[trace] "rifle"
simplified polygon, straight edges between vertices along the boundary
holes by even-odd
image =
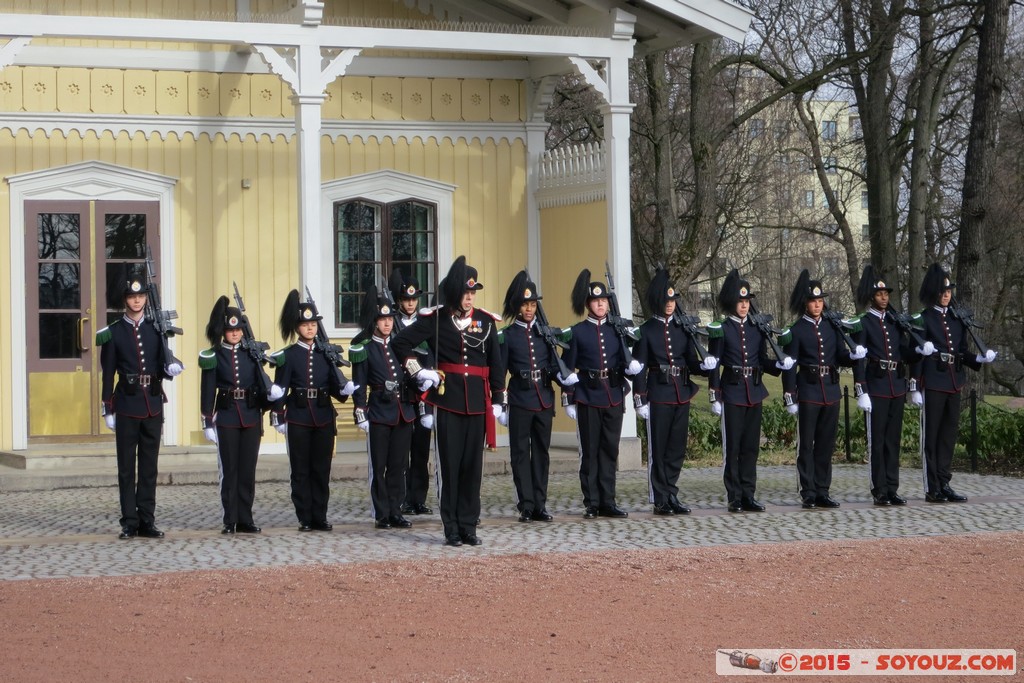
[[[348,380],[340,369],[343,366],[349,366],[352,364],[343,357],[344,350],[341,346],[331,343],[321,319],[317,321],[318,330],[314,342],[315,348],[321,351],[332,366],[338,369],[341,381],[341,386],[344,387]],[[306,303],[310,304],[319,310],[315,303],[307,286],[306,288]]]
[[[245,313],[245,306],[236,283],[233,280],[234,298],[241,315],[241,327],[243,335],[241,346],[247,352],[257,364],[261,383],[265,395],[271,391],[272,383],[268,375],[262,368],[269,360],[265,352],[271,348],[268,343],[256,340],[249,321]]]
[[[558,350],[568,348],[567,344],[558,338],[562,334],[562,330],[558,328],[553,328],[550,326],[542,305],[541,301],[537,300],[536,323],[538,332],[548,346],[552,354],[555,358],[562,378],[567,378],[572,372],[564,363]],[[528,271],[525,271],[527,280],[533,281]]]
[[[913,325],[912,319],[910,315],[903,313],[893,307],[890,301],[887,309],[897,327],[904,333],[910,337],[917,347],[923,347],[925,343],[924,339]]]
[[[974,330],[976,328],[982,330],[983,326],[975,321],[971,310],[959,307],[952,298],[948,309],[951,315],[962,323],[975,344],[980,354],[986,355],[989,349]]]
[[[769,314],[761,314],[756,307],[752,299],[750,300],[748,316],[755,327],[757,327],[765,337],[772,351],[775,355],[777,360],[781,361],[786,355],[775,339],[775,336],[783,332],[770,325],[774,317]]]
[[[855,349],[856,344],[850,336],[844,322],[844,316],[840,313],[832,310],[825,307],[822,313],[822,317],[830,323],[851,352]]]
[[[155,281],[156,276],[151,249],[147,244],[146,253],[147,283],[146,288],[147,299],[144,310],[145,317],[149,319],[159,334],[162,342],[166,366],[175,363],[182,365],[181,361],[174,356],[170,349],[168,339],[173,336],[184,334],[182,329],[172,325],[170,321],[179,317],[175,310],[164,310],[161,305],[160,293]]]
[[[635,342],[639,340],[631,320],[627,320],[621,317],[614,282],[607,260],[605,275],[608,281],[609,293],[609,313],[607,317],[608,323],[612,325],[620,340],[623,351],[625,362],[628,366],[634,360],[627,339]]]

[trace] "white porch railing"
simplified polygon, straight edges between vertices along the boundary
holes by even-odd
[[[540,162],[538,189],[538,203],[541,208],[584,203],[603,200],[605,196],[606,180],[606,157],[603,143],[585,143],[580,145],[559,148],[545,152]]]

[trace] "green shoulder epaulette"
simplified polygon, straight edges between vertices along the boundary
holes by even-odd
[[[723,337],[724,333],[721,321],[716,320],[709,323],[706,327],[708,333],[709,339],[719,338]]]
[[[360,343],[349,347],[349,361],[354,364],[366,361],[368,357],[368,352],[365,344]]]
[[[912,323],[914,327],[919,329],[923,329],[923,315],[924,311],[923,310],[919,312],[911,315]]]
[[[572,338],[572,327],[568,328],[563,328],[562,333],[558,338],[560,342],[569,343]]]
[[[202,351],[200,351],[198,363],[201,370],[216,369],[217,363],[216,348],[212,347]]]
[[[500,328],[497,333],[497,339],[499,344],[503,344],[505,340],[505,335],[504,333],[507,327],[503,328]]]
[[[273,365],[277,367],[283,367],[286,363],[286,358],[284,352],[288,347],[283,348],[270,354],[268,357],[270,361]]]
[[[792,341],[792,324],[783,329],[778,335],[777,342],[780,346],[784,346]]]
[[[112,339],[112,332],[109,325],[97,331],[96,336],[96,345],[100,346],[108,342]],[[119,321],[115,321],[111,325],[115,324]]]
[[[861,315],[853,318],[842,319],[842,323],[848,332],[854,332],[852,333],[860,332],[862,329]]]

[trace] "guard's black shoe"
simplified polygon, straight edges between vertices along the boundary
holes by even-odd
[[[950,487],[946,486],[941,489],[941,492],[946,498],[949,502],[967,502],[968,498],[967,497],[957,493]]]
[[[236,532],[238,533],[257,534],[261,533],[261,528],[251,523],[239,523],[235,525],[236,527]]]
[[[675,514],[690,514],[691,510],[690,507],[682,503],[676,498],[673,497],[669,502],[669,505]]]
[[[586,507],[583,516],[586,519],[595,519],[598,515],[598,508],[593,506],[588,506],[590,507]]]
[[[449,546],[455,547],[459,547],[463,545],[463,542],[459,535],[450,535],[446,537],[445,544]]]
[[[675,514],[673,510],[669,504],[655,504],[653,507],[653,514],[663,516],[671,516]]]
[[[131,539],[137,537],[138,533],[136,528],[125,526],[127,527],[123,527],[118,537],[119,539],[124,540]]]
[[[392,527],[401,528],[410,528],[412,525],[412,523],[401,515],[390,516],[389,521]]]
[[[222,526],[221,534],[227,535],[231,535],[235,534],[236,529],[234,524],[226,524]]]
[[[473,546],[478,546],[482,545],[482,541],[479,537],[474,534],[462,534],[460,537],[463,544]]]
[[[840,507],[840,503],[832,498],[828,494],[821,496],[817,497],[815,502],[819,507],[830,508],[836,508]]]
[[[939,492],[926,492],[925,497],[925,501],[932,503],[942,503],[946,502],[946,497],[943,493]]]
[[[139,537],[152,538],[162,538],[165,536],[164,532],[153,525],[140,525],[137,533]]]
[[[801,507],[804,509],[816,509],[817,505],[814,499],[807,498],[802,500]]]
[[[314,521],[310,526],[316,531],[323,531],[328,532],[333,529],[333,525],[326,521]]]
[[[415,505],[408,503],[404,503],[401,507],[401,514],[416,515],[417,513],[415,509]]]
[[[311,532],[314,530],[313,529],[312,525],[308,524],[301,524],[298,528],[299,533],[300,532]]]
[[[742,504],[738,501],[730,501],[728,504],[728,511],[731,513],[738,513],[742,511]]]
[[[533,511],[529,510],[523,510],[520,514],[518,520],[520,522],[529,522],[533,521]]]
[[[755,499],[753,498],[746,498],[741,500],[740,504],[743,511],[754,512],[761,512],[765,511],[765,506]]]
[[[429,507],[422,503],[414,504],[414,510],[416,515],[428,515],[433,514],[433,510]]]
[[[888,499],[890,504],[894,506],[903,506],[907,505],[907,500],[903,498],[897,494],[892,494]]]
[[[386,517],[381,519],[377,519],[374,524],[375,528],[380,529],[388,529],[392,528],[391,522]]]
[[[880,496],[873,496],[873,505],[882,507],[891,505],[891,501],[888,497]]]
[[[620,518],[624,518],[628,517],[628,513],[614,505],[599,507],[598,511],[598,515],[603,517]]]
[[[549,522],[553,520],[553,516],[544,509],[533,512],[533,519],[536,521]]]

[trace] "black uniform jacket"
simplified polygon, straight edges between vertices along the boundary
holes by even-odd
[[[286,422],[314,427],[321,427],[335,424],[336,412],[331,401],[332,397],[340,401],[345,400],[341,393],[343,388],[338,371],[313,344],[308,345],[302,341],[297,342],[272,354],[270,359],[277,364],[274,383],[286,391],[285,395],[274,404],[273,409],[278,417],[278,423]]]
[[[687,404],[699,389],[690,379],[691,374],[708,375],[700,367],[695,345],[687,332],[671,318],[653,316],[640,327],[641,337],[632,350],[634,358],[645,365],[645,369],[634,378],[633,390],[642,403],[677,404]]]
[[[528,324],[518,319],[500,332],[500,347],[503,367],[507,369],[509,377],[508,386],[508,405],[534,411],[538,411],[550,408],[554,405],[554,394],[552,383],[558,371],[557,360],[548,344],[538,332],[535,323]]]
[[[394,352],[389,340],[375,335],[370,339],[350,346],[349,355],[352,365],[352,381],[359,386],[353,396],[356,410],[364,410],[367,418],[374,423],[393,425],[411,422],[416,418],[416,404],[418,398],[410,384],[403,365]]]
[[[855,362],[850,357],[850,352],[832,323],[822,317],[816,324],[812,317],[805,315],[796,321],[780,335],[780,341],[785,351],[795,362],[793,368],[783,373],[783,389],[800,402],[827,405],[837,404],[841,397],[841,389],[839,381],[839,367],[852,367]]]
[[[161,385],[162,379],[172,379],[164,370],[168,360],[164,358],[164,347],[158,331],[146,318],[137,325],[125,315],[97,332],[96,343],[101,347],[100,358],[102,373],[101,397],[105,414],[114,414],[137,418],[143,418],[162,415],[165,398]],[[115,387],[115,372],[117,376],[117,382]]]
[[[856,342],[866,348],[868,352],[867,358],[854,366],[854,378],[863,391],[873,397],[886,398],[897,398],[905,395],[907,391],[906,377],[910,364],[919,360],[920,356],[913,350],[911,340],[899,328],[888,311],[884,312],[871,308],[860,317],[860,330],[853,335]]]
[[[621,342],[614,327],[606,322],[607,318],[599,320],[590,317],[572,326],[569,347],[562,357],[567,367],[577,372],[579,382],[568,389],[569,402],[595,407],[610,407],[620,405],[630,388],[624,373],[626,364]]]
[[[414,349],[425,341],[440,371],[444,373],[443,391],[435,387],[430,390],[424,400],[435,407],[448,411],[467,415],[484,413],[490,410],[487,398],[489,393],[491,404],[504,404],[504,370],[501,362],[497,324],[500,318],[485,310],[474,308],[468,316],[460,319],[462,326],[458,324],[452,314],[444,309],[422,309],[416,322],[401,331],[392,342],[394,352],[403,363],[414,357],[422,364],[422,359]]]
[[[759,329],[750,321],[749,316],[742,321],[733,315],[722,321],[710,323],[707,328],[709,333],[709,353],[719,359],[719,365],[709,376],[709,388],[715,393],[717,400],[733,405],[752,406],[762,402],[769,395],[762,381],[762,373],[778,376],[782,372],[775,366],[775,360],[769,356],[767,340]]]
[[[970,351],[967,332],[963,323],[949,313],[948,309],[936,306],[921,311],[917,319],[923,329],[922,338],[932,342],[936,350],[932,355],[922,359],[915,366],[912,373],[917,380],[920,389],[950,393],[960,393],[966,379],[964,365],[978,371],[981,367],[981,363],[977,362],[976,354]]]
[[[202,351],[199,356],[199,365],[202,371],[200,401],[203,427],[252,427],[260,424],[263,408],[268,407],[261,376],[265,371],[240,344],[233,345],[223,342],[218,346]]]

